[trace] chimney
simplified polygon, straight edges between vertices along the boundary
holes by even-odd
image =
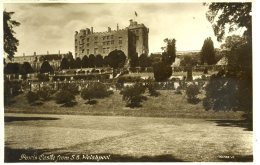
[[[134,20],[130,19],[130,26],[133,25],[133,21]]]
[[[117,32],[119,29],[119,25],[117,23]]]
[[[47,51],[47,55],[49,55],[49,51]]]
[[[111,32],[111,28],[109,26],[108,28],[108,32]]]
[[[23,56],[25,56],[25,53],[23,53]]]
[[[60,49],[58,52],[59,56],[60,54]]]
[[[91,32],[93,35],[93,27],[91,27]]]
[[[36,52],[34,52],[34,56],[36,56]]]

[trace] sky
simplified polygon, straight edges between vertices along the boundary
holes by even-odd
[[[129,20],[133,19],[139,23],[142,23],[149,28],[149,53],[157,52],[161,52],[161,47],[165,46],[164,38],[176,38],[176,51],[200,50],[206,37],[211,37],[214,43],[215,48],[219,48],[220,44],[214,35],[211,24],[207,21],[206,16],[207,7],[200,3],[129,3],[125,4],[111,3],[101,3],[97,4],[89,3],[61,3],[57,4],[43,3],[12,3],[8,4],[4,4],[4,9],[8,11],[15,11],[13,18],[22,24],[15,28],[16,36],[20,43],[16,55],[32,55],[34,51],[38,54],[56,53],[60,50],[61,54],[70,51],[74,53],[74,37],[75,31],[79,31],[80,29],[93,27],[95,32],[107,31],[107,27],[110,27],[115,30],[118,23],[120,29],[129,26]],[[134,15],[136,11],[137,16]]]

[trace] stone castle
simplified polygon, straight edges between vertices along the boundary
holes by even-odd
[[[116,30],[111,30],[110,26],[106,32],[94,32],[93,27],[79,30],[75,32],[75,58],[79,57],[81,58],[86,55],[94,54],[95,55],[99,54],[103,56],[107,56],[111,51],[116,50],[120,50],[124,52],[127,57],[131,56],[134,53],[138,53],[138,57],[142,54],[147,54],[147,56],[149,52],[148,43],[148,37],[149,29],[143,24],[139,24],[131,19],[129,26],[123,29],[119,29],[118,24]]]

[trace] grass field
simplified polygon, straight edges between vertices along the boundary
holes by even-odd
[[[252,152],[252,131],[248,131],[241,123],[241,121],[227,120],[215,120],[172,118],[140,117],[104,116],[56,115],[36,114],[23,114],[5,113],[5,162],[11,162],[15,161],[22,162],[29,162],[24,159],[19,160],[22,154],[29,156],[34,155],[49,155],[53,154],[57,157],[59,155],[70,157],[72,155],[109,155],[110,160],[102,160],[111,162],[118,161],[148,161],[152,162],[165,161],[179,162],[186,161],[198,162],[227,161],[235,162],[240,161],[252,161],[253,157]],[[69,160],[55,160],[52,161],[71,161]],[[77,161],[92,161],[81,159]]]
[[[126,116],[159,117],[178,117],[193,118],[216,119],[241,119],[244,112],[224,112],[206,111],[204,110],[201,102],[195,105],[188,103],[185,94],[177,95],[171,90],[164,90],[160,91],[161,95],[158,97],[153,97],[147,95],[148,99],[142,103],[142,107],[133,109],[125,107],[125,103],[122,99],[122,95],[117,91],[109,97],[104,99],[98,99],[98,103],[95,105],[89,105],[85,104],[86,101],[82,99],[78,94],[76,97],[77,105],[73,107],[62,107],[53,100],[45,102],[42,106],[31,106],[28,104],[24,94],[18,95],[15,99],[16,102],[10,106],[5,107],[5,112],[22,113],[32,113],[55,114],[70,114],[93,115],[116,116]]]

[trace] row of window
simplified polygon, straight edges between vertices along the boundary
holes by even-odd
[[[110,47],[106,47],[108,48],[103,48],[102,51],[102,53],[109,53],[110,51]],[[94,48],[94,54],[98,54],[99,53],[98,48]],[[90,50],[88,49],[86,49],[86,53],[89,54],[90,54]],[[121,45],[119,48],[115,47],[115,49],[123,50],[122,49]],[[81,53],[84,53],[85,51],[85,49],[82,49]]]
[[[102,39],[105,40],[109,40],[109,39],[113,40],[114,38],[114,36],[112,35],[108,36],[103,36]],[[81,41],[80,43],[84,43],[84,38],[81,38],[80,42]],[[95,35],[94,40],[98,40],[98,36],[96,36]],[[89,42],[90,40],[90,38],[86,38],[86,42]],[[122,40],[122,37],[119,37],[119,40]],[[77,39],[75,39],[75,42],[77,42]]]

